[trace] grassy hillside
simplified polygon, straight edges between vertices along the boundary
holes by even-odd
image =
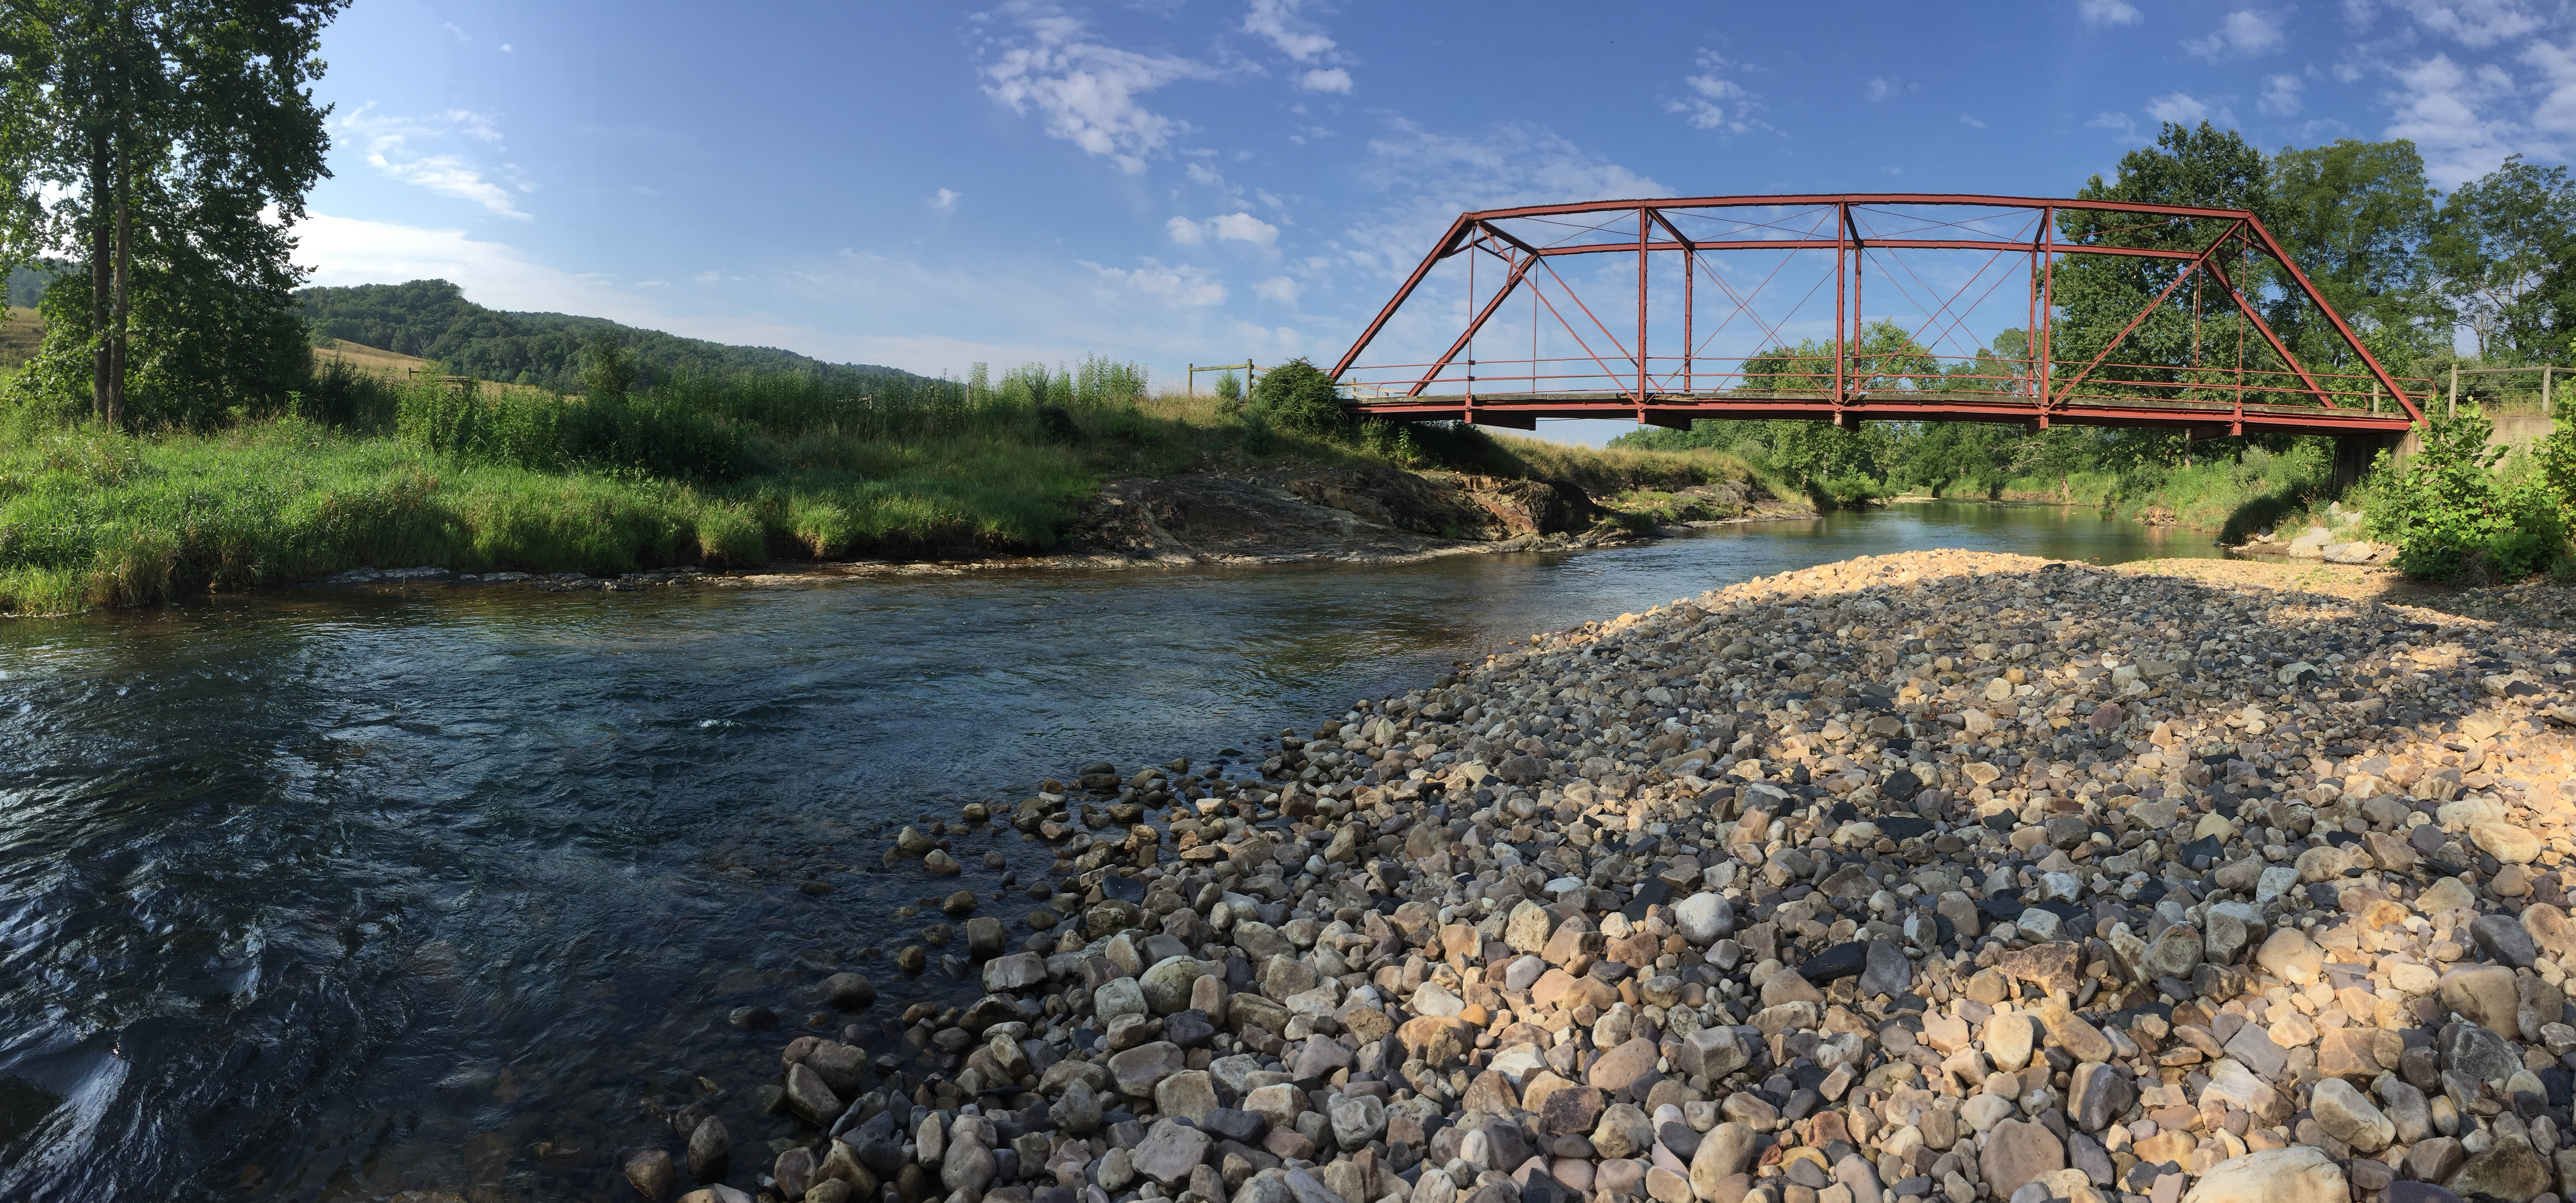
[[[605,333],[633,351],[645,384],[659,383],[684,374],[725,374],[745,372],[800,372],[846,387],[888,377],[909,378],[911,374],[876,365],[832,364],[776,348],[732,346],[631,327],[602,319],[550,313],[496,311],[467,300],[458,286],[442,280],[420,280],[402,284],[306,289],[296,295],[317,343],[341,340],[435,361],[451,374],[579,392],[583,345]]]
[[[10,304],[6,310],[6,322],[0,322],[0,368],[14,367],[32,357],[41,343],[43,328],[35,309]]]
[[[1471,432],[1427,433],[1400,454],[1377,440],[1324,441],[1279,432],[1248,441],[1245,422],[1208,399],[1075,394],[1041,405],[933,381],[858,398],[806,375],[696,377],[622,398],[562,398],[533,389],[460,389],[402,380],[395,356],[342,350],[306,397],[310,413],[211,433],[131,435],[0,422],[0,613],[34,614],[152,603],[175,595],[283,584],[360,566],[611,573],[667,565],[1038,552],[1055,548],[1108,478],[1202,470],[1268,470],[1371,461],[1487,474],[1581,479],[1596,494],[1651,492],[1626,514],[1691,517],[1670,490],[1745,483],[1745,466],[1720,453],[1599,453]]]

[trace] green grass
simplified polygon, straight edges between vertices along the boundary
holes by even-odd
[[[120,434],[48,422],[33,411],[0,409],[0,613],[32,615],[151,604],[176,596],[282,585],[358,567],[440,566],[459,572],[515,571],[609,574],[669,565],[754,566],[779,558],[975,556],[1052,550],[1106,479],[1212,468],[1295,470],[1362,462],[1577,480],[1596,493],[1747,480],[1744,463],[1723,454],[1601,453],[1456,429],[1331,441],[1276,434],[1259,455],[1244,449],[1244,425],[1210,401],[1173,397],[1082,400],[1048,414],[1033,403],[961,395],[856,404],[792,381],[695,382],[618,401],[394,384],[326,371],[293,415],[243,420],[227,430]]]

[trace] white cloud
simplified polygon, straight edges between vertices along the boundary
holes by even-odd
[[[1261,298],[1285,305],[1294,305],[1302,293],[1302,287],[1294,280],[1285,276],[1276,276],[1259,281],[1253,287],[1254,293]]]
[[[2112,27],[2139,24],[2143,18],[2139,10],[2125,0],[2078,0],[2077,11],[2079,18],[2084,24],[2097,27]]]
[[[1873,102],[1885,100],[1898,93],[1898,87],[1885,78],[1873,78],[1867,82],[1863,94],[1865,99]]]
[[[1298,77],[1298,86],[1308,92],[1348,94],[1353,90],[1354,82],[1349,72],[1342,68],[1308,70]]]
[[[2491,110],[2514,98],[2518,90],[2511,74],[2497,64],[2464,65],[2438,52],[2431,58],[2395,72],[2400,89],[2389,97],[2395,111],[2384,137],[2412,139],[2426,158],[2427,174],[2437,186],[2452,187],[2490,171],[2519,149],[2526,131],[2510,117],[2491,114]]]
[[[1229,296],[1225,287],[1204,269],[1191,265],[1166,265],[1152,257],[1142,257],[1136,269],[1121,269],[1080,261],[1102,280],[1119,285],[1126,290],[1173,305],[1188,307],[1202,307],[1220,304]]]
[[[460,42],[471,41],[466,32],[457,25],[451,22],[443,23],[443,27],[453,35]]]
[[[1694,95],[1668,103],[1667,111],[1685,115],[1689,124],[1696,128],[1744,132],[1754,127],[1749,115],[1761,107],[1758,97],[1722,73],[1741,67],[1706,47],[1696,51],[1695,64],[1699,70],[1683,79]]]
[[[1465,211],[1576,199],[1671,196],[1673,191],[1657,181],[1608,160],[1547,129],[1523,123],[1502,123],[1473,136],[1435,133],[1398,118],[1385,136],[1370,140],[1361,175],[1389,193],[1387,206],[1356,221],[1341,237],[1325,247],[1331,263],[1307,265],[1318,273],[1350,265],[1394,276],[1410,270],[1455,217]]]
[[[1988,128],[1986,123],[1966,114],[1960,114],[1958,120],[1963,124],[1974,129],[1983,129]]]
[[[1183,245],[1197,245],[1207,241],[1239,241],[1267,249],[1275,246],[1280,228],[1245,211],[1196,221],[1178,215],[1168,220],[1166,228],[1173,242]]]
[[[929,202],[933,209],[942,214],[951,213],[962,194],[951,189],[943,187],[936,190]]]
[[[654,197],[662,194],[660,190],[649,186],[641,185],[632,185],[629,190],[638,195],[649,197]]]
[[[2239,10],[2228,14],[2217,29],[2206,37],[2185,42],[2184,47],[2194,55],[2214,59],[2230,54],[2249,56],[2264,54],[2281,48],[2286,42],[2280,16],[2249,10]]]
[[[1312,62],[1337,48],[1335,40],[1297,15],[1303,0],[1251,0],[1242,30],[1263,37],[1282,53],[1300,62]]]
[[[2150,99],[2144,107],[2149,116],[2160,122],[2167,122],[2188,127],[2213,118],[2223,125],[2233,125],[2233,117],[2223,108],[2214,108],[2209,102],[2178,91]]]
[[[2565,47],[2537,41],[2522,54],[2521,60],[2539,70],[2546,80],[2544,94],[2534,108],[2532,123],[2536,130],[2559,135],[2576,134],[2576,42]]]
[[[2519,0],[2402,0],[2402,7],[2420,28],[2437,35],[2451,38],[2470,48],[2483,48],[2533,33],[2545,27],[2547,21]]]
[[[999,10],[1013,19],[1021,36],[982,69],[987,94],[1019,113],[1034,107],[1044,116],[1047,134],[1072,142],[1087,153],[1109,157],[1124,173],[1142,173],[1146,157],[1162,151],[1187,125],[1143,106],[1139,96],[1179,79],[1212,77],[1212,69],[1178,56],[1146,54],[1114,47],[1092,37],[1083,21],[1047,5],[1016,0]]]
[[[364,142],[367,162],[388,178],[477,204],[496,215],[530,221],[530,215],[516,207],[507,188],[484,177],[484,170],[460,154],[418,154],[414,142],[432,142],[461,137],[495,145],[502,141],[495,116],[456,108],[434,116],[414,118],[379,114],[370,103],[340,119],[340,127]],[[534,191],[534,184],[517,175],[514,165],[506,166],[520,192]]]
[[[693,277],[697,282],[706,283],[719,282],[722,278],[722,273],[718,270],[710,269]]]
[[[2263,91],[2258,102],[2258,110],[2268,115],[2291,116],[2301,112],[2303,107],[2302,94],[2304,83],[2298,76],[2286,74],[2274,74],[2265,78]]]
[[[2116,131],[2123,140],[2136,141],[2140,137],[2135,120],[2124,112],[2107,111],[2099,114],[2087,123],[2088,127]]]
[[[499,50],[505,54],[514,52],[514,48],[512,44],[508,43],[504,43],[499,45]]]

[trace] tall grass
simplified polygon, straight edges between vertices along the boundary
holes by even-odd
[[[1143,371],[1096,358],[1068,371],[1026,364],[993,381],[881,381],[850,388],[792,375],[684,378],[629,394],[574,397],[441,380],[400,380],[326,362],[285,415],[209,432],[111,433],[0,408],[0,612],[26,614],[145,604],[188,593],[282,584],[358,567],[441,566],[456,570],[615,573],[678,564],[751,566],[779,556],[822,559],[1044,551],[1055,547],[1106,478],[1227,465],[1391,462],[1493,475],[1574,480],[1595,493],[1707,483],[1746,471],[1732,456],[1590,451],[1454,428],[1377,429],[1337,441],[1282,433],[1256,454],[1242,418],[1209,399],[1147,396]]]

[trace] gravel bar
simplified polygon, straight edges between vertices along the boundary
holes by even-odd
[[[2570,652],[2548,630],[2445,617],[2383,603],[1984,553],[1917,552],[1821,565],[1541,637],[1223,766],[1083,766],[1008,809],[969,804],[961,823],[1011,823],[1057,853],[1024,914],[963,918],[964,953],[940,960],[983,994],[943,1007],[929,950],[902,948],[887,1002],[862,974],[836,973],[785,1005],[817,1010],[756,1102],[708,1099],[667,1114],[670,1137],[613,1154],[646,1199],[917,1203],[1973,1203],[2557,1202],[2576,1183],[2571,830]],[[905,829],[885,852],[890,872],[969,878],[933,824]]]

